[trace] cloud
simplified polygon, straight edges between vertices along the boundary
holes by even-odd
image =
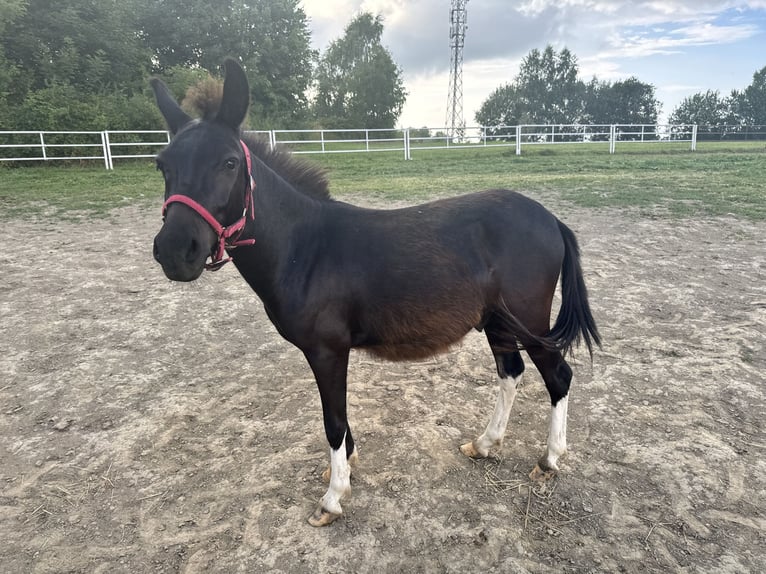
[[[724,0],[664,0],[638,1],[616,0],[526,0],[515,5],[505,0],[472,0],[467,4],[468,24],[464,54],[464,62],[489,60],[497,58],[519,58],[534,48],[541,48],[549,43],[559,48],[566,46],[576,54],[588,55],[600,51],[604,57],[641,57],[655,53],[669,53],[692,46],[735,42],[759,33],[758,25],[746,22],[717,22],[718,18],[727,13],[735,16],[745,10],[766,9],[766,0],[735,2]],[[340,36],[349,20],[363,9],[381,15],[385,23],[384,42],[405,72],[414,74],[443,71],[449,67],[449,4],[444,0],[304,0],[303,5],[311,20],[317,46],[323,48],[331,40]]]
[[[766,27],[766,0],[523,0],[517,3],[506,0],[469,0],[463,72],[466,120],[470,123],[474,111],[493,89],[515,78],[520,60],[534,48],[541,49],[550,44],[559,50],[566,46],[578,59],[582,77],[615,80],[635,75],[642,81],[657,83],[658,90],[666,94],[677,93],[661,84],[695,86],[706,82],[711,89],[738,89],[743,69],[748,69],[745,80],[765,63],[762,49],[752,47],[762,44]],[[403,118],[414,118],[419,113],[427,116],[430,123],[445,115],[450,50],[449,39],[449,0],[303,0],[302,5],[310,19],[315,48],[324,49],[330,41],[341,36],[347,23],[363,9],[380,15],[385,19],[383,41],[402,70],[409,95]],[[736,62],[720,60],[714,70],[703,58],[711,59],[710,49],[727,55],[727,46],[737,50]],[[704,69],[705,80],[686,76]],[[734,83],[727,88],[719,85],[725,80]]]

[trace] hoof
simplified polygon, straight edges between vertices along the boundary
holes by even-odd
[[[320,527],[329,525],[343,515],[341,514],[328,511],[320,505],[308,519],[309,525],[316,527]]]
[[[550,468],[545,470],[541,468],[538,463],[530,473],[529,477],[532,482],[542,483],[548,481],[554,477],[558,473],[558,469],[554,469]]]
[[[476,449],[474,441],[471,441],[460,446],[461,453],[468,457],[473,459],[477,459],[486,458],[488,454],[482,454]]]

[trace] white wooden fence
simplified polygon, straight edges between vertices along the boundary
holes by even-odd
[[[114,159],[143,158],[153,158],[159,149],[169,143],[170,139],[168,132],[163,130],[138,131],[0,131],[0,161],[5,162],[51,161],[58,160],[103,160],[106,170],[114,169]],[[20,150],[31,150],[32,153],[25,153]]]
[[[411,159],[413,150],[458,149],[498,146],[514,147],[517,155],[521,155],[523,146],[546,144],[603,144],[611,154],[616,152],[618,142],[651,143],[688,142],[690,151],[696,150],[698,130],[697,125],[576,125],[557,125],[482,126],[463,128],[458,134],[448,135],[445,128],[389,130],[360,129],[354,130],[277,130],[249,132],[267,137],[272,146],[280,144],[290,147],[296,154],[379,152],[400,152],[404,159]],[[113,169],[115,160],[154,157],[158,151],[170,141],[169,132],[158,130],[146,131],[94,131],[90,132],[44,131],[0,131],[0,162],[10,162],[90,160],[103,162],[106,169]]]

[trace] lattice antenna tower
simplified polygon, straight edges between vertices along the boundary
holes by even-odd
[[[462,79],[463,52],[467,22],[467,12],[466,5],[469,0],[451,0],[450,17],[450,42],[451,52],[449,86],[446,124],[448,131],[448,136],[452,139],[462,140],[464,134],[465,124],[463,113],[463,92]]]

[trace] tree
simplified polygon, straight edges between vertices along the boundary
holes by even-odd
[[[476,121],[481,125],[487,127],[487,135],[492,136],[496,139],[503,139],[508,140],[515,135],[515,131],[501,126],[513,126],[528,123],[532,123],[522,108],[521,100],[518,96],[516,86],[512,84],[506,84],[494,90],[490,95],[481,105],[475,116]]]
[[[306,16],[296,0],[221,0],[212,10],[210,2],[191,0],[73,0],[58,3],[47,0],[0,0],[0,119],[6,129],[93,129],[96,120],[100,129],[115,129],[129,119],[141,118],[139,128],[153,121],[155,127],[161,125],[147,90],[147,79],[151,72],[179,80],[217,72],[225,56],[238,56],[248,71],[253,99],[252,113],[258,127],[293,127],[305,123],[308,110],[307,95],[315,53],[310,47],[310,35]]]
[[[2,34],[2,49],[9,63],[25,73],[20,75],[12,97],[18,103],[26,96],[27,92],[46,88],[56,84],[73,86],[83,92],[91,93],[112,91],[118,87],[131,93],[143,91],[151,57],[149,50],[142,46],[135,33],[136,26],[134,6],[130,1],[69,0],[65,2],[51,2],[47,0],[26,0],[13,18],[12,24],[13,34]]]
[[[406,97],[400,70],[387,50],[381,43],[383,24],[381,18],[366,12],[354,18],[347,26],[343,37],[332,42],[320,60],[316,74],[316,96],[314,102],[314,113],[321,122],[334,127],[392,129],[402,110]]]
[[[14,30],[12,34],[0,33],[0,116],[6,129],[36,129],[59,130],[86,129],[117,129],[125,127],[125,117],[151,118],[150,101],[144,96],[151,55],[136,36],[135,10],[131,0],[119,2],[100,2],[96,0],[71,0],[53,3],[46,0],[0,0],[0,29]],[[152,127],[158,124],[148,125],[145,119],[138,127]],[[138,106],[145,113],[134,113]]]
[[[409,132],[410,138],[415,139],[424,139],[432,137],[431,132],[429,128],[424,126],[425,127],[416,128],[412,127],[408,128]]]
[[[729,122],[731,108],[730,101],[722,97],[718,91],[709,90],[703,93],[697,93],[684,99],[673,111],[669,117],[669,123],[674,124],[685,124],[690,125],[695,124],[705,126],[720,126]]]
[[[736,108],[743,124],[748,125],[766,125],[766,67],[755,72],[751,84],[742,91],[733,93],[732,98],[732,106]]]
[[[599,81],[595,78],[587,85],[586,90],[584,113],[584,121],[588,123],[603,124],[656,124],[661,107],[661,103],[655,97],[655,89],[653,85],[640,82],[635,76],[613,83]]]
[[[578,68],[575,56],[567,49],[557,52],[549,44],[542,53],[535,48],[522,61],[519,73],[512,83],[497,88],[483,103],[476,115],[476,120],[483,125],[546,124],[567,124],[579,122],[584,108],[585,86],[578,76]]]
[[[10,112],[7,104],[7,100],[18,80],[18,69],[7,60],[5,56],[5,47],[3,42],[0,42],[0,125],[6,126],[10,125]],[[24,4],[23,0],[0,0],[0,38],[4,38],[6,34],[5,30],[23,13],[24,8]]]
[[[718,91],[709,90],[704,93],[700,92],[686,98],[674,109],[669,118],[670,123],[693,124],[698,125],[698,138],[703,139],[717,139],[725,137],[727,133],[747,133],[749,126],[766,126],[766,66],[754,73],[752,83],[743,90],[733,90],[729,97],[722,97]]]
[[[154,71],[159,73],[186,68],[202,68],[216,73],[225,57],[233,56],[238,58],[247,72],[251,89],[252,103],[250,114],[253,119],[252,124],[262,128],[273,127],[293,127],[305,119],[308,106],[306,93],[311,81],[314,52],[310,46],[310,34],[307,17],[297,0],[257,0],[246,2],[239,0],[223,0],[216,3],[213,11],[209,0],[142,0],[144,9],[140,22],[141,37],[155,54]]]
[[[531,123],[548,124],[566,124],[579,122],[584,105],[585,86],[579,78],[576,57],[566,48],[557,53],[549,44],[542,53],[536,49],[532,50],[522,61],[519,74],[515,81],[517,96],[520,107]]]
[[[616,124],[656,124],[661,104],[655,97],[655,88],[633,77],[613,83],[599,81],[595,78],[586,85],[579,77],[576,57],[566,48],[557,53],[549,44],[544,51],[532,50],[522,61],[519,73],[512,83],[496,88],[482,104],[476,115],[477,122],[486,126],[526,124],[566,124],[589,123]],[[490,135],[501,135],[503,130],[489,129]]]
[[[737,132],[741,123],[735,112],[737,93],[733,92],[730,98],[722,97],[718,91],[709,90],[703,93],[697,93],[684,99],[673,111],[669,117],[669,122],[673,124],[698,125],[698,139],[702,140],[719,139],[725,136],[729,132]]]

